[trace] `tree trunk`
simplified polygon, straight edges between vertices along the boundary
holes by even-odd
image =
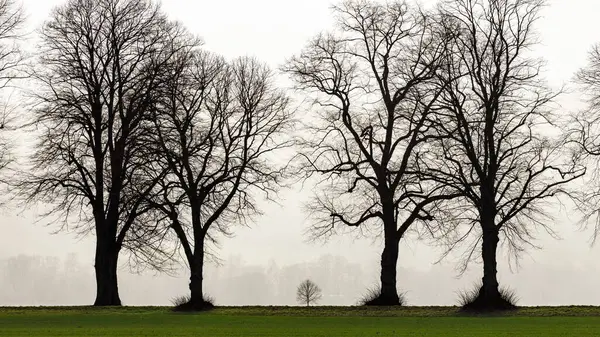
[[[395,210],[391,194],[382,195],[382,204],[384,232],[384,248],[381,257],[381,272],[380,276],[381,286],[381,291],[377,297],[369,299],[365,304],[379,306],[393,306],[400,305],[396,282],[397,267],[397,263],[399,252],[399,238],[395,216]]]
[[[497,277],[497,249],[499,241],[499,232],[495,222],[497,214],[493,181],[489,181],[481,186],[480,224],[482,231],[482,247],[483,272],[482,285],[476,297],[464,305],[463,309],[479,311],[500,310],[507,310],[516,307],[501,297],[499,289],[499,285]]]
[[[200,246],[196,246],[192,261],[190,261],[190,270],[191,272],[189,288],[190,286],[190,304],[195,308],[201,308],[205,306],[203,290],[203,263],[204,255],[203,246],[201,243]]]
[[[497,260],[496,258],[499,239],[497,230],[493,228],[491,229],[484,230],[482,244],[482,254],[484,274],[482,280],[482,286],[480,290],[480,296],[484,302],[492,304],[500,300],[499,285],[497,278]]]
[[[499,289],[499,283],[497,277],[497,251],[499,240],[499,233],[494,221],[493,213],[484,211],[480,214],[482,230],[482,251],[483,269],[482,285],[476,297],[471,302],[464,305],[464,309],[479,311],[508,310],[515,308],[514,304],[509,302],[501,296]]]
[[[108,237],[98,236],[96,246],[95,267],[97,290],[96,299],[93,306],[120,306],[121,302],[118,291],[117,268],[119,250],[115,247],[114,243]]]
[[[384,249],[381,256],[381,292],[378,303],[375,305],[384,305],[388,306],[395,305],[399,305],[399,298],[397,290],[396,278],[397,272],[397,263],[399,252],[398,241],[395,237],[386,237],[385,242]]]

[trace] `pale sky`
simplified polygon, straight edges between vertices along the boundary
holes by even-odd
[[[205,40],[205,48],[231,58],[243,55],[254,55],[275,68],[301,49],[308,39],[331,24],[330,1],[320,0],[223,0],[217,1],[195,0],[163,0],[163,8],[171,17],[184,23],[189,30],[200,35]],[[296,188],[282,194],[281,207],[267,204],[263,209],[266,215],[258,220],[252,228],[238,228],[235,238],[223,240],[220,255],[226,262],[239,255],[245,264],[267,266],[270,262],[282,266],[308,261],[314,261],[326,254],[336,255],[364,266],[375,265],[374,273],[360,282],[367,285],[377,280],[377,266],[381,249],[379,243],[369,239],[358,239],[350,236],[334,238],[326,244],[306,243],[302,231],[308,226],[301,208],[303,199],[311,192]],[[551,0],[537,27],[542,43],[537,52],[547,60],[547,78],[552,85],[560,86],[570,80],[574,72],[585,64],[587,53],[593,43],[600,41],[597,19],[600,8],[600,0]],[[64,259],[69,253],[76,253],[82,264],[93,272],[93,238],[77,240],[70,234],[50,235],[55,228],[34,224],[35,219],[28,210],[21,216],[14,216],[20,210],[7,209],[0,211],[0,259],[22,255],[54,256]],[[521,268],[512,275],[502,261],[500,279],[518,279],[520,274],[531,273],[537,265],[552,266],[555,273],[561,273],[561,267],[570,267],[589,271],[591,293],[600,281],[597,259],[600,247],[590,247],[588,242],[590,231],[579,233],[563,211],[555,227],[564,240],[555,241],[542,234],[537,243],[545,248],[523,257]],[[428,271],[440,253],[422,243],[408,240],[401,244],[399,266],[413,270]],[[29,19],[29,28],[37,28],[47,17],[51,8],[64,2],[60,0],[22,0]],[[546,297],[529,299],[530,304],[556,303],[557,299],[552,293]],[[565,109],[575,108],[578,103],[576,94],[562,100]],[[480,265],[473,265],[473,276],[459,284],[467,286],[478,277]],[[549,280],[529,279],[519,281],[524,290],[529,285]],[[158,303],[153,304],[169,304],[170,297],[165,295]],[[121,297],[127,300],[126,287],[121,286]],[[179,283],[183,288],[187,285],[185,273]],[[429,291],[425,289],[410,289],[413,294]],[[449,271],[446,275],[449,281],[457,275]],[[451,259],[443,265],[447,268],[453,267]],[[600,297],[596,299],[590,304],[600,304]],[[562,285],[556,283],[555,290],[560,291]],[[402,274],[397,278],[401,286]],[[519,294],[527,301],[527,294]],[[444,282],[443,278],[437,277],[438,282]],[[127,275],[126,268],[120,275]],[[188,289],[182,288],[180,294]]]

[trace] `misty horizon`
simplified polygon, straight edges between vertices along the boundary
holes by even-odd
[[[206,278],[206,292],[219,306],[296,306],[295,290],[300,281],[309,278],[323,289],[323,297],[318,305],[333,306],[357,305],[363,294],[378,283],[376,264],[365,264],[353,263],[342,256],[326,255],[314,260],[287,265],[279,265],[273,261],[264,265],[245,263],[241,254],[223,259],[221,267],[211,263],[207,265]],[[0,277],[0,302],[4,306],[60,306],[89,305],[93,300],[95,287],[92,262],[86,263],[73,252],[64,258],[23,255],[0,259],[0,268],[6,272]],[[527,263],[521,266],[520,270],[512,272],[506,267],[499,270],[502,275],[500,281],[516,291],[519,298],[518,305],[529,306],[594,305],[600,304],[600,294],[587,292],[600,278],[600,269],[590,270],[575,266]],[[431,265],[428,271],[399,267],[398,284],[400,292],[404,293],[409,306],[458,306],[458,292],[472,289],[480,278],[477,268],[471,268],[461,278],[451,264]],[[124,306],[170,306],[175,298],[184,295],[189,281],[185,267],[181,267],[170,276],[152,271],[133,273],[125,266],[120,271],[120,287]],[[536,279],[548,280],[542,283]]]

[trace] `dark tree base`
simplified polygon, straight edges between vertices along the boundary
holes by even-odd
[[[366,306],[403,306],[403,303],[398,299],[388,298],[382,297],[378,297],[367,301],[365,301],[363,305]]]
[[[216,307],[210,302],[206,301],[196,302],[188,301],[188,302],[181,304],[178,305],[173,308],[173,311],[180,312],[193,312],[206,311],[214,309]]]
[[[475,313],[482,312],[486,312],[509,311],[516,310],[518,307],[513,303],[509,300],[505,298],[500,294],[496,296],[484,296],[480,293],[477,297],[468,303],[464,303],[461,309],[462,311]]]
[[[387,296],[381,293],[381,287],[375,287],[368,290],[367,294],[359,301],[359,305],[368,306],[404,306],[405,304],[404,294],[400,294],[393,296]]]
[[[116,302],[95,302],[93,305],[93,306],[98,307],[121,307],[122,305],[120,301]]]
[[[115,306],[122,306],[122,305],[121,301],[117,293],[117,295],[109,296],[97,296],[93,305],[98,307]]]

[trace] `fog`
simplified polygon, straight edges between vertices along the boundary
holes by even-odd
[[[365,291],[376,283],[377,269],[375,264],[362,265],[339,255],[324,255],[317,259],[286,265],[278,265],[273,259],[264,265],[246,263],[239,254],[228,258],[221,267],[209,266],[205,274],[207,292],[218,305],[295,305],[295,288],[303,279],[310,278],[324,290],[320,305],[355,305]],[[0,277],[0,304],[8,306],[71,305],[88,305],[93,302],[95,291],[94,275],[90,264],[80,260],[76,254],[71,254],[64,258],[23,255],[0,259],[0,267],[3,273]],[[518,293],[520,305],[599,305],[600,294],[594,290],[600,277],[598,268],[591,270],[573,265],[529,264],[517,273],[512,273],[504,268],[500,268],[501,283],[509,285]],[[400,267],[398,272],[400,289],[404,292],[409,305],[457,305],[457,292],[471,288],[479,276],[476,270],[471,270],[460,278],[452,277],[457,274],[450,265],[435,265],[426,270],[420,270]],[[185,294],[187,290],[186,271],[182,270],[177,276],[167,276],[154,273],[132,274],[122,269],[120,280],[120,290],[124,305],[170,305],[173,298]]]
[[[295,305],[295,288],[303,279],[310,278],[323,289],[322,305],[354,305],[368,289],[378,284],[381,241],[349,235],[333,238],[327,242],[307,242],[303,234],[306,225],[300,206],[290,207],[302,203],[289,196],[297,193],[292,191],[283,194],[282,206],[264,204],[266,214],[252,228],[240,227],[235,237],[221,240],[221,246],[216,251],[220,261],[208,263],[204,275],[206,292],[220,305]],[[25,216],[13,217],[6,216],[12,223],[2,223],[3,234],[12,229],[13,237],[2,236],[0,250],[0,306],[77,305],[90,305],[95,295],[95,283],[93,271],[93,238],[78,239],[72,234],[50,234],[50,228],[29,222]],[[531,249],[519,259],[519,265],[509,265],[505,250],[499,257],[499,279],[501,284],[516,291],[520,305],[600,305],[600,293],[596,291],[600,276],[597,260],[598,248],[589,246],[589,231],[578,231],[576,226],[566,218],[565,224],[554,226],[562,239],[556,240],[541,232],[537,242],[539,249]],[[473,263],[463,276],[456,269],[460,260],[459,251],[438,263],[442,251],[410,237],[401,245],[398,273],[398,287],[405,295],[409,305],[456,305],[459,291],[471,289],[481,276],[481,264]],[[139,272],[131,270],[127,263],[127,254],[122,254],[119,275],[120,294],[124,305],[170,305],[173,298],[187,294],[189,272],[181,265],[170,276],[149,270]]]
[[[304,232],[309,224],[301,206],[311,191],[298,186],[282,193],[278,205],[267,203],[262,204],[264,214],[249,228],[239,227],[234,238],[222,239],[217,251],[221,264],[209,263],[204,274],[206,290],[218,305],[295,305],[295,288],[303,279],[310,278],[323,289],[322,305],[352,305],[378,281],[380,241],[351,235],[334,237],[327,242],[307,242]],[[58,227],[40,223],[36,210],[7,206],[0,211],[0,306],[41,305],[90,305],[96,295],[93,268],[94,237],[81,238],[71,233],[52,234]],[[206,48],[229,57],[247,54],[256,56],[276,67],[301,48],[310,36],[327,27],[330,21],[327,1],[319,0],[202,1],[184,0],[163,0],[164,8],[173,18],[180,20],[192,31],[201,35],[206,42]],[[521,257],[520,264],[509,266],[506,254],[499,258],[499,282],[515,290],[522,305],[600,305],[600,292],[596,291],[600,280],[599,257],[600,247],[590,245],[591,230],[579,230],[574,215],[557,204],[555,228],[562,239],[556,240],[544,233],[539,233],[538,249],[532,248]],[[557,88],[568,82],[575,71],[585,64],[587,50],[598,40],[596,18],[600,5],[597,0],[552,0],[538,26],[542,45],[535,52],[547,59],[547,80]],[[457,305],[457,292],[471,288],[481,277],[481,265],[473,264],[462,276],[455,270],[460,257],[459,251],[437,264],[442,251],[412,237],[401,244],[398,274],[398,288],[405,293],[409,305]],[[124,305],[169,305],[173,297],[187,294],[188,278],[184,265],[173,276],[150,271],[135,273],[130,270],[123,254],[119,277],[120,294]],[[58,0],[24,0],[23,4],[32,30],[38,27],[48,15],[50,8],[63,2]],[[560,102],[566,111],[579,107],[578,94],[564,95]]]

